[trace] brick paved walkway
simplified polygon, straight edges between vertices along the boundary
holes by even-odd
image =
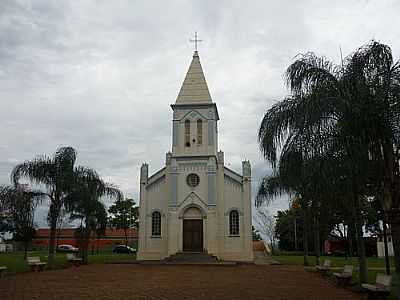
[[[336,287],[328,281],[317,274],[304,271],[301,267],[256,265],[222,266],[173,266],[139,265],[93,265],[61,270],[21,274],[0,279],[0,299],[36,299],[40,300],[55,299],[66,299],[70,300],[81,299],[167,299],[175,300],[186,299],[253,299],[321,299],[326,300],[335,299],[361,299],[360,295]]]

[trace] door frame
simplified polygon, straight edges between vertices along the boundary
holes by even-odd
[[[203,218],[198,218],[194,219],[183,219],[182,222],[182,251],[185,252],[203,252],[205,251],[204,242],[204,222]],[[200,240],[201,242],[201,247],[200,245],[199,249],[185,249],[185,238],[184,240],[185,234],[185,221],[198,221],[202,225],[198,227],[201,228],[201,236]]]

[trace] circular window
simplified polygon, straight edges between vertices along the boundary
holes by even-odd
[[[187,184],[191,187],[196,187],[199,183],[200,179],[198,175],[193,173],[192,173],[187,176]]]

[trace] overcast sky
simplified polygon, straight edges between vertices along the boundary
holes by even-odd
[[[264,112],[287,93],[282,75],[297,54],[312,51],[336,62],[340,61],[340,46],[345,56],[373,38],[390,45],[396,58],[400,58],[400,0],[322,1],[231,1],[122,1],[0,0],[0,184],[7,184],[13,166],[39,154],[52,154],[60,146],[69,145],[78,150],[78,164],[93,167],[107,180],[119,186],[128,196],[138,200],[139,169],[142,162],[149,162],[151,174],[162,167],[165,161],[165,153],[171,149],[172,112],[169,105],[174,103],[192,57],[193,47],[189,40],[197,30],[202,41],[199,45],[199,54],[212,97],[219,110],[219,148],[224,151],[227,166],[239,172],[242,159],[249,159],[253,167],[253,191],[262,176],[271,171],[268,164],[261,159],[257,143],[257,131]],[[275,201],[270,211],[287,207],[287,198]],[[40,224],[46,212],[42,209]]]

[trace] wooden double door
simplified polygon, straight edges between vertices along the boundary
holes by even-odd
[[[203,250],[203,220],[201,219],[184,219],[183,222],[183,251],[198,252],[202,252]]]

